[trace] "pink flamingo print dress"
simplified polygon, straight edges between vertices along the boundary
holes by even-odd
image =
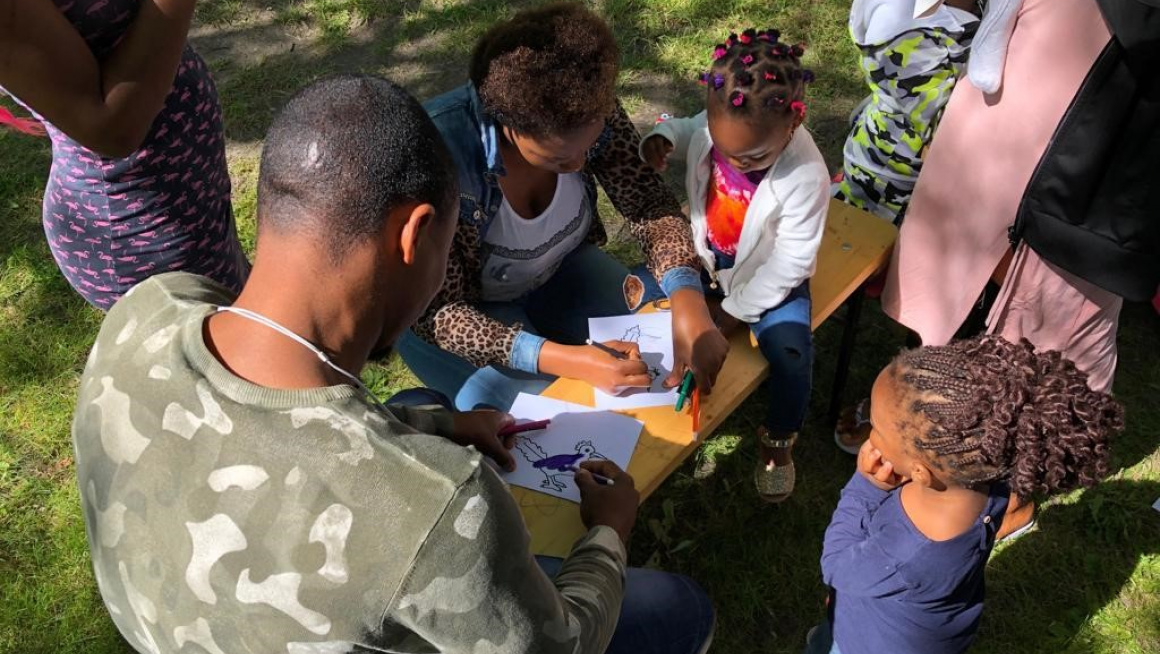
[[[230,199],[230,181],[227,172],[221,110],[215,85],[203,60],[187,45],[163,110],[158,115],[140,149],[123,159],[109,159],[92,152],[46,122],[54,156],[43,202],[43,224],[53,256],[70,284],[91,304],[106,311],[131,287],[155,274],[178,270],[204,275],[238,292],[248,272],[248,265],[236,235]],[[108,55],[134,20],[140,0],[54,0],[56,5],[86,41],[98,60]]]

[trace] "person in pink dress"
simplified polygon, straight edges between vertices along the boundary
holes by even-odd
[[[889,267],[881,302],[886,313],[916,333],[924,346],[949,343],[977,304],[989,280],[1000,285],[985,328],[1012,341],[1027,338],[1040,350],[1059,350],[1087,374],[1093,390],[1110,391],[1117,361],[1116,336],[1123,299],[1147,302],[1160,282],[1160,222],[1155,219],[1160,189],[1152,180],[1160,153],[1160,10],[1149,0],[994,0],[987,5],[968,63],[968,82],[956,85],[919,179]],[[858,446],[868,432],[868,402],[844,413],[834,437],[844,449]],[[917,13],[933,10],[941,0],[916,0]]]
[[[1150,183],[1128,185],[1133,169],[1111,155],[1132,127],[1101,121],[1091,133],[1075,131],[1078,114],[1108,117],[1108,112],[1090,105],[1116,101],[1107,79],[1111,59],[1119,58],[1131,66],[1130,39],[1111,32],[1119,19],[1094,0],[1024,0],[1011,15],[1005,61],[1000,57],[998,88],[982,90],[974,83],[956,86],[918,184],[891,261],[882,300],[885,313],[918,333],[924,345],[943,345],[952,338],[991,277],[1003,282],[988,319],[988,330],[1014,341],[1026,337],[1040,350],[1059,350],[1087,374],[1092,388],[1103,393],[1112,387],[1117,355],[1115,335],[1124,296],[1145,302],[1157,285],[1156,249],[1155,202],[1148,220],[1145,206],[1119,208],[1112,224],[1101,224],[1096,215],[1110,200],[1094,190],[1081,197],[1051,186],[1097,186],[1118,183],[1106,178],[1108,167],[1126,171],[1128,179],[1119,181],[1119,194],[1155,194]],[[1155,88],[1156,67],[1133,80],[1137,89]],[[1056,224],[1062,218],[1083,230],[1082,238]],[[1104,170],[1088,171],[1081,162],[1086,157],[1103,163]],[[1135,106],[1120,106],[1121,119],[1141,114]],[[1138,161],[1155,159],[1155,145],[1139,153]],[[1144,19],[1155,20],[1157,10],[1143,9]],[[975,51],[967,68],[975,67],[976,57],[992,55]],[[1089,137],[1081,143],[1071,143],[1079,133]],[[1122,5],[1143,5],[1135,0],[1127,0]],[[1145,121],[1155,126],[1155,114]]]
[[[6,111],[0,114],[0,124],[26,132],[45,131],[52,140],[53,162],[43,200],[43,224],[52,254],[69,284],[93,306],[106,311],[130,288],[154,274],[179,270],[203,275],[239,291],[249,268],[236,234],[232,213],[220,103],[207,66],[185,41],[197,0],[0,0],[0,87],[33,113],[44,127]]]

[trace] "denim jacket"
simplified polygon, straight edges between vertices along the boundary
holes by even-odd
[[[445,140],[458,171],[460,206],[459,223],[450,254],[445,284],[427,311],[414,328],[417,335],[447,351],[457,354],[477,366],[505,365],[521,371],[536,372],[539,353],[546,339],[523,330],[521,324],[505,325],[481,313],[473,305],[481,300],[482,241],[503,200],[498,178],[506,173],[499,150],[499,134],[496,123],[487,115],[473,85],[469,83],[426,102],[424,106]],[[596,182],[600,182],[616,209],[625,216],[631,232],[640,242],[651,271],[669,295],[681,288],[700,288],[700,267],[689,226],[677,201],[658,174],[641,161],[637,155],[639,136],[620,103],[589,153],[582,173],[591,204],[595,210]],[[601,245],[605,239],[605,229],[597,213],[587,239]]]

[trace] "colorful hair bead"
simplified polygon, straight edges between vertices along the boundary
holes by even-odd
[[[714,74],[713,79],[713,83],[714,89],[720,89],[724,86],[725,82],[725,77],[721,74]]]
[[[763,78],[767,81],[775,81],[778,79],[776,74],[771,72],[767,71],[763,73]]]
[[[742,91],[734,91],[731,95],[730,100],[731,104],[735,107],[740,107],[745,103],[745,97]]]
[[[798,114],[800,117],[804,118],[806,114],[806,105],[801,100],[795,100],[790,105],[791,110]]]
[[[742,56],[740,60],[744,65],[749,66],[754,62],[754,58],[752,54],[747,54]]]
[[[776,57],[785,57],[788,53],[788,48],[783,44],[776,44],[771,50],[771,54]]]
[[[730,48],[738,43],[738,35],[731,32],[725,41]]]
[[[702,85],[707,85],[711,77],[710,72],[701,72],[698,77],[698,83]]]
[[[772,42],[777,43],[779,39],[781,34],[778,29],[770,29],[766,31]]]
[[[756,31],[754,28],[750,28],[743,31],[738,40],[743,44],[749,44],[753,41],[756,36]]]
[[[765,100],[766,106],[773,107],[778,106],[776,107],[784,106],[785,102],[785,97],[781,95],[769,95]]]
[[[727,53],[728,47],[724,45],[718,45],[714,47],[713,55],[713,59],[718,60],[724,57]]]

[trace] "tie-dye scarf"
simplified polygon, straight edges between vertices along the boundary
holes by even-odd
[[[712,182],[708,190],[706,200],[707,233],[709,242],[715,249],[732,257],[736,255],[737,247],[747,210],[757,185],[764,176],[765,171],[756,171],[743,174],[732,167],[714,147],[711,152]]]

